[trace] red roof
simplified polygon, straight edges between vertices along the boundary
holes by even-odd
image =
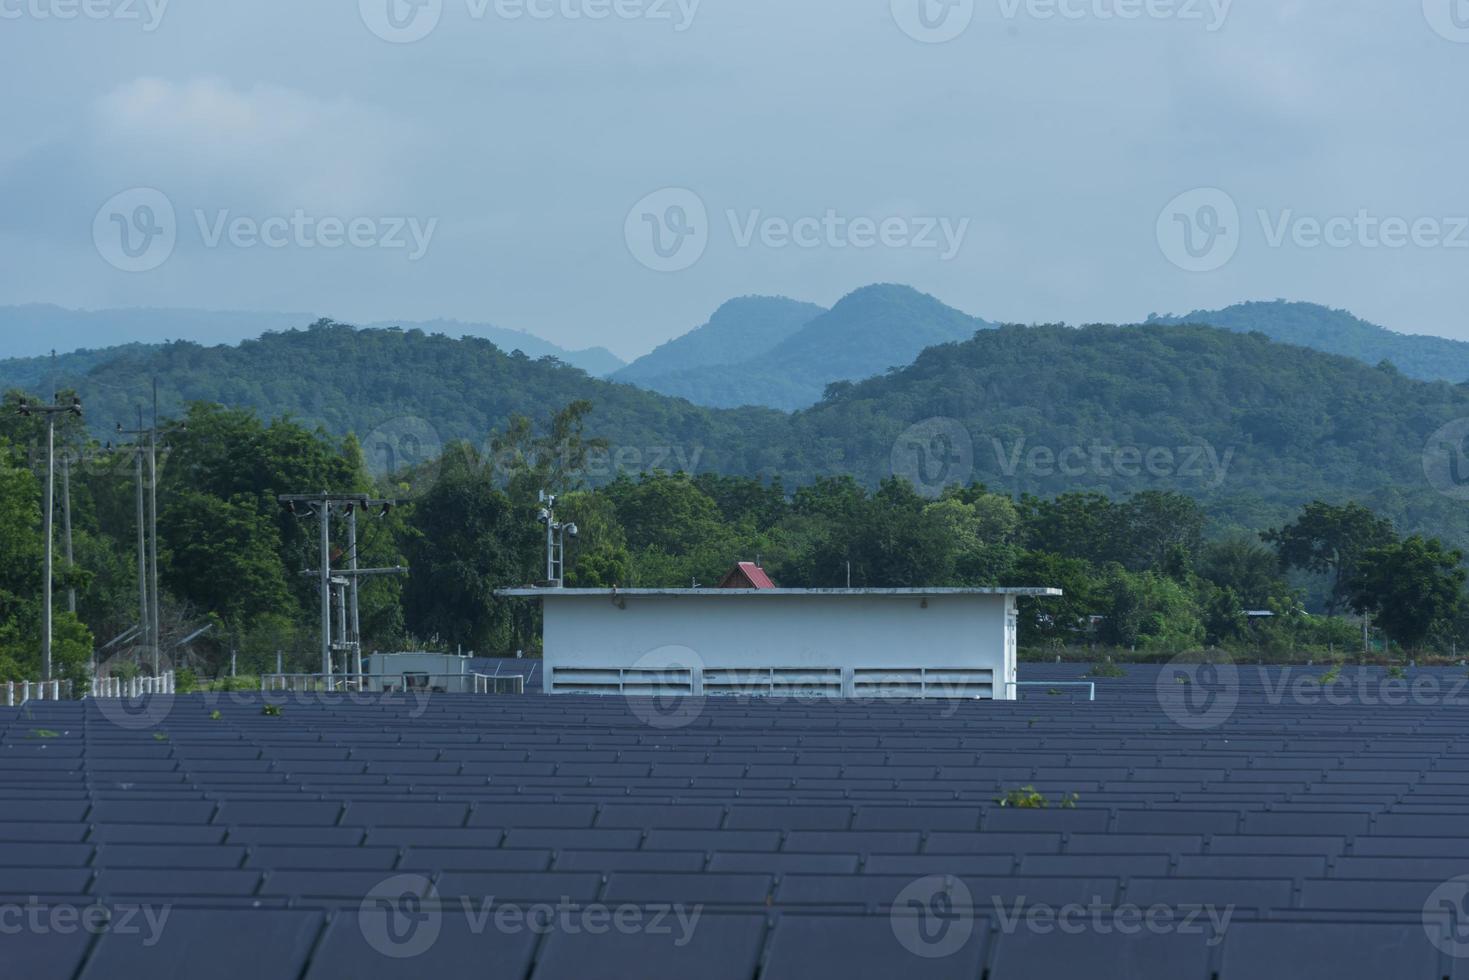
[[[753,562],[740,562],[726,575],[719,585],[720,589],[754,589],[758,590],[775,589],[776,586],[763,569],[757,564]]]

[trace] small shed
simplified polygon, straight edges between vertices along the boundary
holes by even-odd
[[[663,589],[598,589],[528,588],[505,590],[500,595],[543,602],[545,690],[548,694],[677,695],[753,695],[847,698],[1015,698],[1018,599],[1023,596],[1054,597],[1063,593],[1052,588],[786,589],[772,588]]]

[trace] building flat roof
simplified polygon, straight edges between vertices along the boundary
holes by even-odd
[[[514,598],[657,597],[714,597],[719,598],[756,597],[760,598],[787,597],[915,598],[957,596],[994,596],[1061,597],[1064,593],[1061,589],[1042,587],[991,588],[869,588],[847,589],[728,589],[708,588],[686,589],[588,589],[524,587],[498,590],[495,595]]]

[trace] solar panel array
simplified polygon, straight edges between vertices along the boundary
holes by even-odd
[[[1429,978],[1468,977],[1469,841],[1469,689],[1464,670],[1413,671],[1405,682],[1350,668],[1327,690],[1308,672],[1132,668],[1126,677],[1100,679],[1096,703],[1071,688],[1027,688],[1022,701],[918,703],[716,700],[652,703],[609,698],[208,696],[157,698],[125,715],[117,703],[37,703],[0,713],[0,976],[38,980],[189,976],[292,978],[474,976],[500,978],[984,978]],[[1078,680],[1081,668],[1055,665],[1025,670],[1024,680]]]

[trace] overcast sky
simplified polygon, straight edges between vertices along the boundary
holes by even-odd
[[[0,68],[10,93],[0,108],[0,304],[46,302],[71,307],[154,306],[317,311],[351,322],[448,317],[525,329],[568,347],[603,345],[629,358],[701,323],[720,302],[743,293],[780,294],[826,304],[871,281],[906,282],[987,320],[1109,322],[1280,296],[1340,306],[1394,329],[1469,339],[1468,0],[787,0],[0,0]]]

